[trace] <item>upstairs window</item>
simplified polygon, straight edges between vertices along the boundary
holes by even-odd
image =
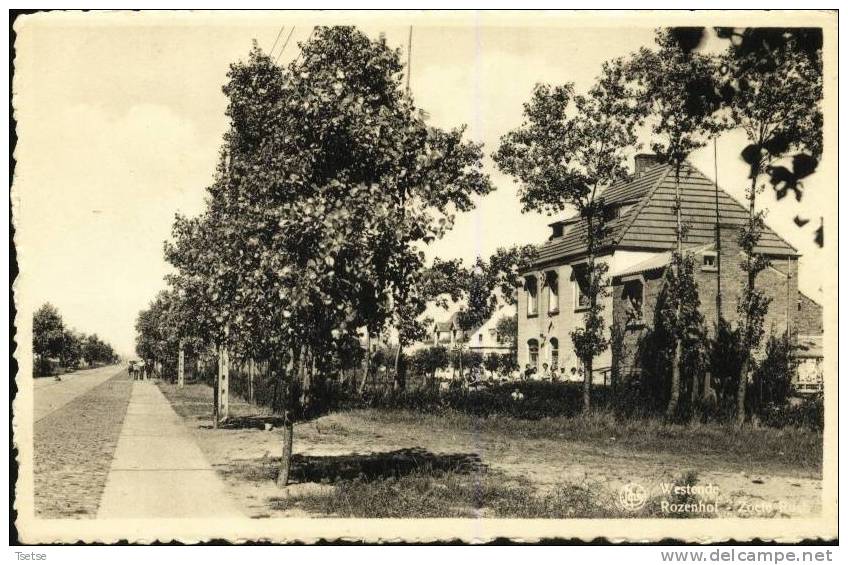
[[[559,312],[559,291],[558,276],[555,271],[550,271],[546,273],[546,281],[548,292],[548,314],[555,314]]]
[[[702,271],[717,271],[717,252],[713,251],[708,251],[703,253]]]
[[[536,316],[538,313],[538,295],[537,282],[535,277],[528,277],[525,283],[527,306],[527,316]]]

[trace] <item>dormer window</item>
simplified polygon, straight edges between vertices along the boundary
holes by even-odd
[[[563,224],[559,223],[556,223],[552,225],[552,238],[559,238],[563,236],[564,232],[564,228]]]
[[[703,253],[702,271],[717,271],[717,252],[713,251],[708,251]]]

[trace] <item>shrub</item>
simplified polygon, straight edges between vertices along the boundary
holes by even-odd
[[[749,401],[750,410],[762,418],[765,412],[778,408],[784,407],[787,403],[791,390],[791,382],[797,368],[797,360],[794,354],[794,347],[787,334],[780,336],[770,336],[766,344],[765,357],[758,365],[754,371],[750,393],[746,396]]]
[[[802,400],[800,403],[792,405],[787,404],[780,406],[770,405],[764,409],[760,415],[762,424],[770,427],[779,428],[790,427],[803,428],[819,432],[823,431],[824,425],[824,414],[823,397],[820,393],[814,397]]]

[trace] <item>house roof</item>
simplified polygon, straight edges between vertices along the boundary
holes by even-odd
[[[654,251],[668,251],[676,246],[675,185],[675,174],[673,165],[665,164],[652,167],[634,180],[610,186],[599,194],[606,205],[624,206],[619,216],[607,222],[608,232],[598,246],[598,250],[631,249]],[[686,241],[687,246],[709,243],[714,240],[716,187],[713,182],[687,162],[681,169],[679,181],[684,222],[689,226]],[[573,217],[556,223],[563,224],[564,236],[551,239],[537,249],[536,266],[558,262],[564,259],[575,258],[586,254],[585,235],[588,227],[585,219]],[[718,204],[721,224],[740,227],[746,222],[748,213],[746,207],[720,188],[718,188]],[[798,255],[797,250],[766,225],[756,252],[779,256]]]

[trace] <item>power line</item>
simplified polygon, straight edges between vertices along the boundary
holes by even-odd
[[[284,29],[284,25],[282,26],[281,26],[279,31],[270,51],[269,52],[269,56],[272,56],[275,48]]]
[[[285,49],[288,44],[295,29],[295,25],[294,27],[293,25],[275,61],[275,65],[278,62]]]
[[[315,33],[317,27],[315,26],[314,25],[309,35],[306,40],[301,46],[298,54],[293,61],[295,63],[299,60],[303,53],[303,46],[310,41]]]

